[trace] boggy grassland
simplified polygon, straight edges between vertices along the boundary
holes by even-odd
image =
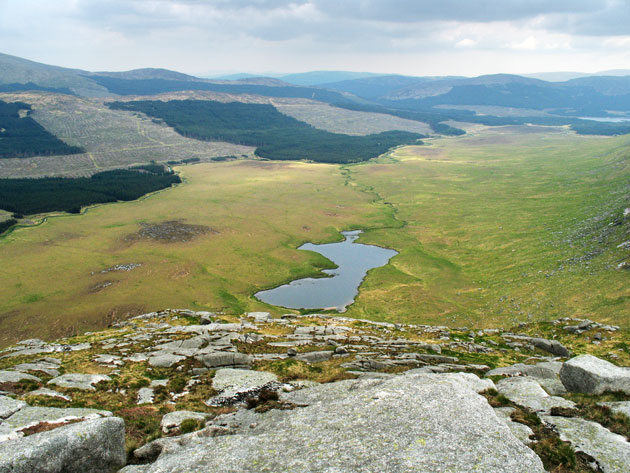
[[[351,166],[250,160],[200,164],[179,169],[185,183],[137,201],[96,206],[81,215],[57,215],[34,227],[17,229],[0,240],[0,346],[27,337],[51,338],[100,327],[126,315],[173,307],[240,313],[260,309],[281,313],[287,310],[269,307],[251,297],[256,291],[314,273],[329,263],[318,255],[295,250],[301,243],[339,240],[341,230],[360,228],[367,230],[359,241],[387,246],[400,252],[388,266],[371,271],[347,315],[382,320],[453,325],[512,326],[515,321],[546,320],[563,316],[581,316],[626,326],[630,305],[629,271],[616,269],[629,250],[616,246],[630,238],[629,224],[622,211],[629,206],[628,138],[578,137],[561,128],[541,129],[518,128],[477,129],[467,136],[429,140],[426,146],[401,148],[376,160]]]

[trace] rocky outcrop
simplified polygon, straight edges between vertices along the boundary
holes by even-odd
[[[49,431],[35,434],[25,438],[0,443],[0,473],[111,473],[123,467],[126,461],[124,433],[125,429],[124,422],[121,418],[109,417],[72,424]]]
[[[94,385],[102,381],[111,381],[110,377],[106,375],[97,375],[74,373],[68,373],[52,379],[47,383],[67,388],[71,388],[83,390],[88,390],[92,391],[96,389]]]
[[[288,396],[289,400],[308,406],[288,411],[272,411],[260,416],[260,420],[248,430],[232,435],[210,438],[197,438],[181,448],[162,453],[153,465],[125,468],[125,472],[141,471],[149,473],[240,472],[280,471],[290,473],[342,471],[346,473],[372,471],[393,473],[438,471],[529,472],[544,472],[540,459],[511,433],[504,421],[499,419],[484,399],[467,386],[468,380],[425,374],[410,374],[383,378],[337,382],[300,391]]]
[[[182,424],[187,420],[191,420],[199,422],[204,422],[211,414],[191,411],[175,411],[167,414],[163,417],[160,426],[164,434],[168,434],[181,428]]]
[[[133,452],[138,465],[125,467],[125,472],[229,471],[389,471],[542,471],[539,460],[526,445],[544,440],[535,418],[556,415],[587,416],[567,399],[563,381],[574,376],[576,361],[561,362],[573,338],[581,350],[587,338],[602,343],[585,345],[625,364],[629,358],[618,342],[628,339],[624,329],[565,319],[536,327],[523,324],[513,333],[495,329],[477,330],[369,321],[322,314],[288,314],[278,319],[265,312],[237,316],[179,309],[141,315],[105,330],[52,344],[31,339],[1,351],[0,442],[31,442],[31,438],[101,419],[115,409],[128,423],[130,440],[144,445]],[[627,370],[611,364],[615,383],[624,377]],[[58,409],[60,405],[90,405],[105,409]],[[77,456],[90,456],[80,445],[72,444]],[[508,360],[521,362],[492,370],[487,366],[500,366]],[[602,450],[614,437],[600,436]],[[571,324],[580,326],[580,333],[562,329]],[[571,444],[581,448],[578,428]],[[563,430],[561,419],[547,433]],[[483,372],[495,380],[478,378]]]
[[[571,418],[552,416],[543,416],[543,420],[557,429],[562,439],[571,443],[577,451],[581,451],[595,458],[599,466],[604,473],[628,473],[630,465],[630,445],[624,437],[613,433],[599,424],[579,418]]]
[[[230,405],[240,402],[257,395],[262,389],[277,389],[281,386],[278,382],[277,376],[272,373],[246,370],[225,368],[217,371],[213,379],[213,387],[219,394],[211,398],[207,401],[208,405],[218,406],[225,405]]]
[[[609,362],[590,355],[580,355],[565,362],[560,371],[560,377],[565,387],[572,392],[578,392],[590,394],[601,394],[607,391],[630,393],[630,369],[619,367]]]

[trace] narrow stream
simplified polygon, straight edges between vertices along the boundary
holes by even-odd
[[[347,307],[354,302],[359,287],[367,273],[370,269],[386,265],[392,257],[399,253],[394,250],[383,248],[377,246],[354,243],[362,230],[341,232],[346,239],[342,242],[318,245],[307,243],[298,248],[299,250],[314,251],[326,257],[338,266],[336,269],[322,270],[330,277],[300,279],[276,288],[256,293],[255,297],[264,302],[277,306],[295,309],[335,309],[340,312],[345,311]]]

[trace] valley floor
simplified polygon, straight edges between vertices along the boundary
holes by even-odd
[[[467,136],[429,140],[425,146],[400,148],[371,162],[346,166],[306,163],[243,160],[200,164],[178,168],[185,184],[138,201],[90,207],[83,215],[58,215],[35,227],[19,228],[0,240],[0,347],[23,338],[55,338],[101,327],[126,316],[176,306],[231,313],[266,309],[277,315],[286,311],[263,304],[252,297],[255,292],[316,273],[331,264],[318,255],[295,250],[302,243],[341,240],[340,230],[366,229],[359,241],[390,247],[400,252],[388,265],[370,272],[347,315],[371,320],[490,327],[569,316],[587,317],[602,322],[626,326],[630,300],[626,271],[617,268],[629,255],[621,244],[630,239],[629,222],[623,215],[628,203],[628,138],[577,137],[563,128],[532,129],[528,127],[478,128]]]

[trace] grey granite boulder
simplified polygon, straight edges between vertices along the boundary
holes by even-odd
[[[38,361],[36,362],[19,364],[13,367],[15,370],[24,372],[29,371],[39,371],[53,377],[59,376],[59,364],[53,363],[46,361]]]
[[[160,354],[155,356],[151,356],[148,360],[149,364],[154,367],[169,368],[176,364],[185,359],[185,356],[178,355],[172,354]]]
[[[550,353],[557,356],[563,357],[567,357],[571,356],[571,352],[564,346],[559,342],[555,340],[549,340],[541,338],[532,338],[530,341],[534,346],[542,350]]]
[[[27,406],[26,402],[16,400],[6,396],[0,396],[0,419],[5,419],[12,415],[21,409]]]
[[[562,362],[542,362],[534,365],[530,365],[519,363],[509,366],[494,369],[486,373],[486,376],[495,376],[499,375],[504,376],[521,376],[523,375],[533,377],[539,379],[551,379],[558,378],[559,372],[562,366]]]
[[[39,382],[42,381],[38,377],[28,374],[17,371],[12,371],[0,370],[0,383],[18,383],[23,380]]]
[[[245,367],[251,364],[252,358],[248,355],[239,353],[227,352],[212,352],[214,353],[209,353],[198,355],[195,358],[203,363],[207,368],[230,367]]]
[[[548,413],[554,407],[574,408],[576,404],[561,397],[551,396],[546,392],[534,378],[528,377],[513,377],[500,380],[496,385],[499,392],[515,403],[522,406],[527,407],[535,411]]]
[[[609,362],[590,355],[580,355],[565,362],[560,372],[560,377],[565,387],[572,392],[578,392],[590,394],[601,394],[606,391],[620,391],[630,395],[630,368],[619,367]]]
[[[196,438],[180,448],[161,453],[157,461],[142,471],[152,473],[237,473],[257,472],[310,473],[339,472],[348,473],[371,472],[403,473],[426,472],[497,472],[544,473],[540,458],[513,435],[503,420],[499,419],[483,397],[452,379],[442,378],[438,375],[415,374],[373,379],[344,381],[322,385],[296,392],[309,393],[310,405],[292,410],[273,410],[259,416],[259,421],[249,429],[233,435],[209,438]]]
[[[270,313],[268,312],[250,312],[246,314],[249,318],[253,318],[255,322],[260,323],[265,323],[270,322],[272,321],[272,317]]]
[[[0,473],[111,473],[123,467],[126,461],[125,446],[125,427],[123,419],[112,417],[96,419],[64,426],[53,430],[32,435],[27,437],[0,443]]]
[[[541,362],[534,365],[530,365],[519,363],[510,366],[498,368],[489,371],[484,375],[489,376],[528,376],[534,378],[550,395],[562,395],[566,394],[566,390],[559,377],[559,372],[563,363],[550,361],[552,362]]]
[[[620,435],[615,434],[597,423],[578,418],[572,418],[552,416],[543,416],[542,419],[546,422],[553,425],[558,431],[561,439],[571,442],[576,451],[582,451],[596,459],[601,469],[606,473],[627,473],[630,469],[630,444]]]
[[[44,388],[40,388],[33,391],[28,392],[25,396],[39,396],[50,397],[67,401],[71,401],[73,399],[69,396],[50,389]]]
[[[326,361],[332,357],[334,353],[333,351],[315,351],[313,352],[309,352],[298,354],[295,357],[296,360],[303,361],[309,363],[316,363]]]
[[[248,398],[257,395],[262,389],[267,388],[277,389],[280,385],[275,374],[267,372],[225,368],[217,370],[213,380],[213,388],[218,392],[217,396],[210,398],[207,402],[208,405],[228,405],[243,401]]]
[[[177,411],[171,412],[163,416],[160,425],[164,434],[168,434],[180,428],[183,422],[187,420],[204,421],[212,414],[183,410],[185,411]]]
[[[80,373],[68,373],[52,379],[47,383],[49,384],[56,385],[61,387],[95,391],[94,385],[102,381],[109,381],[112,379],[106,375],[78,374]]]
[[[526,445],[532,441],[529,437],[534,433],[529,426],[511,420],[511,414],[516,410],[511,407],[500,407],[494,409],[494,410],[498,417],[503,419],[506,423],[515,437],[522,441]]]
[[[142,404],[153,404],[154,400],[154,389],[149,387],[144,387],[139,389],[138,394],[137,400],[137,404],[141,405]]]
[[[49,424],[62,424],[73,421],[91,419],[112,416],[111,412],[107,411],[83,408],[58,408],[25,406],[17,411],[7,418],[2,420],[1,426],[3,431],[0,435],[0,441],[20,437],[24,435],[23,431],[27,429],[44,423]]]
[[[620,401],[616,402],[607,402],[601,403],[610,408],[613,412],[625,415],[625,416],[630,418],[630,401]]]

